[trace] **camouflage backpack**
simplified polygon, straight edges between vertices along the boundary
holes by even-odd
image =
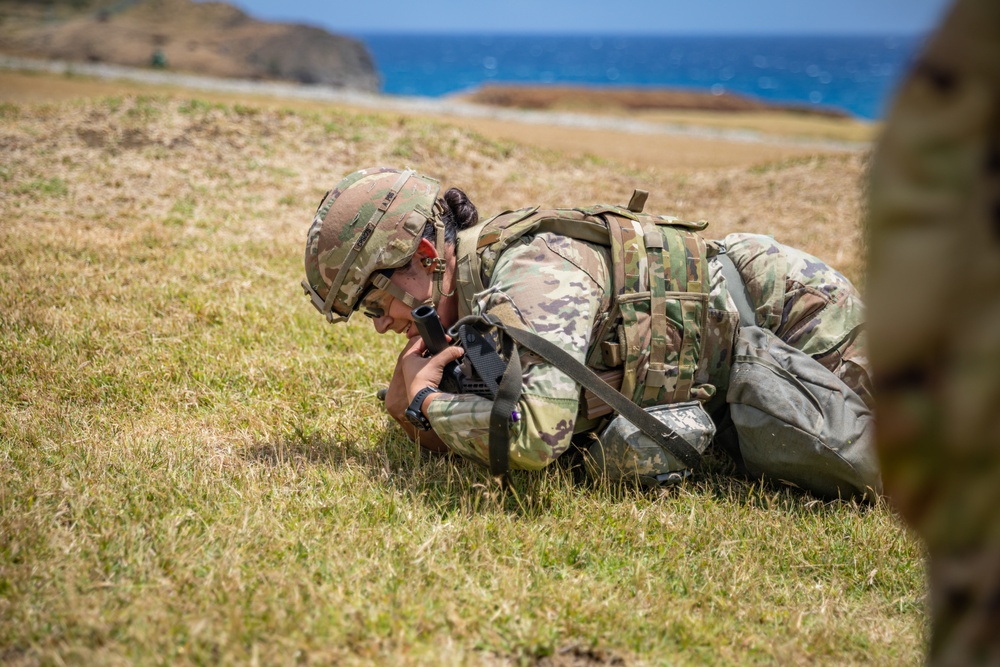
[[[707,224],[641,213],[646,193],[636,190],[628,207],[601,205],[588,208],[542,210],[531,208],[505,212],[475,227],[460,232],[456,254],[460,317],[468,316],[476,294],[484,290],[501,254],[521,237],[547,231],[610,248],[613,302],[589,348],[585,365],[620,383],[620,393],[642,408],[672,404],[684,404],[683,424],[678,423],[678,413],[665,410],[655,411],[654,417],[680,434],[699,455],[710,441],[715,429],[699,404],[715,394],[713,385],[695,383],[695,375],[702,352],[702,341],[710,289],[706,241],[698,234]],[[692,467],[692,456],[666,451],[644,435],[646,429],[624,432],[620,420],[604,448],[595,454],[610,477],[637,476],[645,481]],[[588,411],[584,400],[586,418],[602,417],[614,411],[607,401],[597,401],[597,408]],[[569,362],[555,364],[567,373]],[[699,425],[694,431],[686,427],[695,421]]]

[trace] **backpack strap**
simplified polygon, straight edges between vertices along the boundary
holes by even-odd
[[[516,408],[523,389],[523,380],[519,352],[516,344],[512,343],[504,348],[508,358],[507,366],[500,380],[490,413],[490,431],[488,443],[490,472],[494,475],[506,477],[509,470],[510,429],[512,424],[521,418]]]
[[[675,282],[676,294],[671,295],[679,306],[682,335],[681,345],[677,354],[678,376],[674,392],[669,401],[676,402],[691,400],[699,361],[702,353],[703,336],[706,326],[710,285],[708,274],[707,246],[705,240],[699,235],[672,226],[668,228],[667,237],[670,241],[671,257],[671,277]]]
[[[619,356],[623,365],[623,377],[620,392],[626,396],[633,396],[638,380],[639,357],[644,346],[638,335],[638,321],[643,301],[648,302],[648,266],[640,227],[629,213],[629,217],[613,215],[603,216],[610,233],[611,244],[612,310],[618,309],[621,320],[620,339],[618,343]],[[602,329],[599,337],[602,341],[608,332]],[[617,324],[609,319],[606,326]]]
[[[460,319],[467,316],[471,315],[471,306],[475,300],[475,294],[484,290],[480,270],[480,265],[477,249],[479,235],[482,227],[478,225],[458,232],[455,246],[456,264],[456,278],[457,300]]]
[[[750,304],[745,285],[732,258],[728,254],[722,253],[717,256],[723,275],[726,281],[729,293],[735,304],[740,316],[740,322],[742,326],[757,326],[755,312]]]

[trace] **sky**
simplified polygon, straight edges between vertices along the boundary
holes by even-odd
[[[949,4],[948,0],[421,0],[333,0],[227,0],[256,18],[313,24],[341,34],[404,33],[522,33],[527,32],[605,34],[920,34],[932,29]]]

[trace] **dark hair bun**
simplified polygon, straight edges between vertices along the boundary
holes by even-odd
[[[478,212],[475,206],[464,192],[456,188],[451,188],[444,193],[443,199],[445,204],[451,213],[457,229],[461,230],[474,226],[478,223]]]

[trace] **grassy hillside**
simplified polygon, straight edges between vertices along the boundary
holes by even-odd
[[[628,488],[578,486],[560,469],[514,476],[516,493],[503,495],[485,472],[461,460],[423,457],[387,419],[372,395],[390,376],[399,339],[377,336],[365,320],[331,329],[311,308],[298,286],[305,232],[315,205],[340,176],[364,165],[408,165],[465,189],[485,214],[530,203],[564,205],[626,201],[634,186],[651,190],[650,210],[712,220],[711,233],[757,230],[817,253],[858,279],[858,188],[863,155],[817,155],[744,166],[682,171],[628,168],[593,155],[577,157],[494,140],[439,122],[325,109],[297,110],[159,97],[125,97],[52,105],[7,103],[0,106],[0,519],[0,661],[9,664],[483,664],[488,665],[917,664],[925,638],[924,588],[920,548],[887,508],[821,503],[805,495],[726,478],[722,462],[682,487],[647,495]]]

